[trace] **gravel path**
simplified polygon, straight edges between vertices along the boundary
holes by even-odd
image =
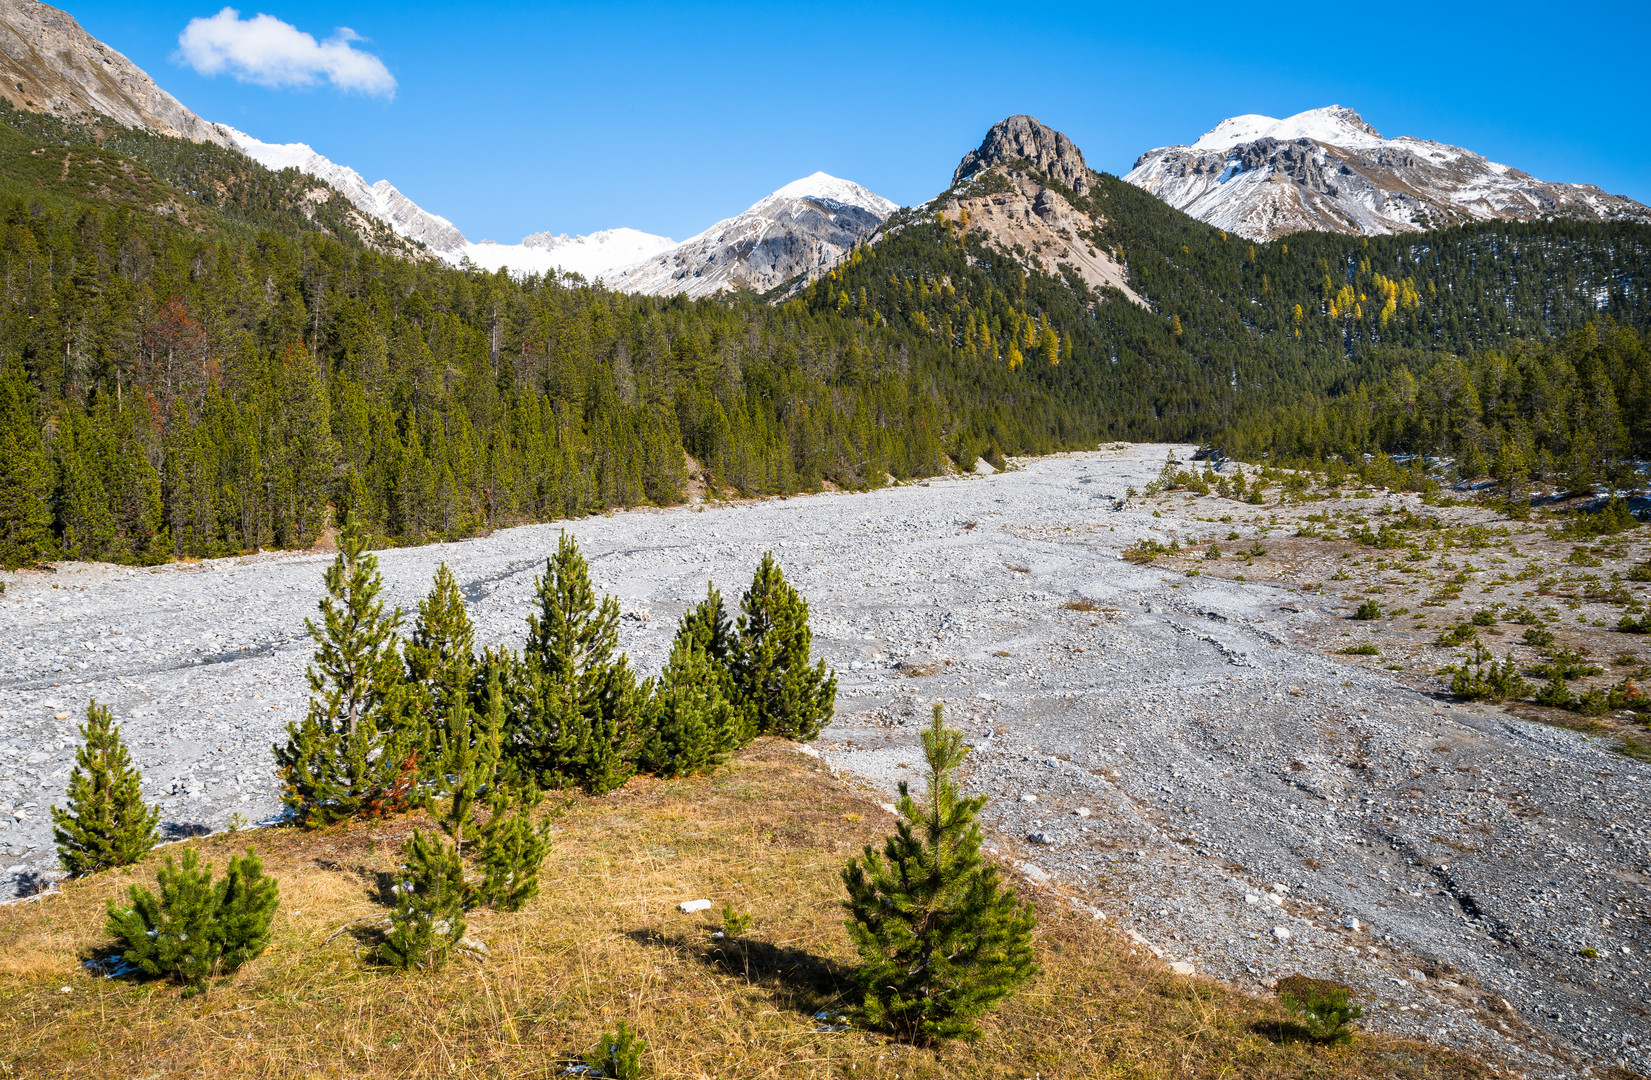
[[[1539,1075],[1579,1075],[1618,1064],[1651,1072],[1647,950],[1651,950],[1651,769],[1583,735],[1436,698],[1325,653],[1340,619],[1326,598],[1261,584],[1182,577],[1120,561],[1118,551],[1139,537],[1197,530],[1197,522],[1125,506],[1124,492],[1155,478],[1166,448],[1139,446],[1034,460],[1005,474],[954,478],[876,492],[620,514],[572,523],[599,587],[620,597],[624,646],[644,672],[663,663],[677,616],[714,578],[734,600],[766,547],[811,600],[817,649],[841,674],[838,717],[818,746],[830,764],[887,792],[921,765],[915,732],[937,700],[972,740],[969,784],[990,794],[991,843],[1035,884],[1057,887],[1170,962],[1253,987],[1296,969],[1356,984],[1372,1027],[1463,1046]],[[0,605],[0,844],[8,892],[36,889],[54,873],[47,805],[61,797],[88,696],[111,705],[174,835],[267,818],[278,809],[268,750],[306,699],[304,617],[314,611],[328,554],[269,555],[140,570],[78,564],[50,573],[9,574]],[[481,643],[519,645],[536,575],[561,526],[528,526],[477,540],[381,553],[389,600],[411,611],[443,559],[462,582]]]

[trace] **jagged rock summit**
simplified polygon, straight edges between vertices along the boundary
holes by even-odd
[[[0,95],[16,108],[52,114],[64,119],[87,120],[104,115],[120,124],[193,141],[229,145],[227,135],[186,108],[126,57],[85,32],[71,15],[35,0],[0,0]]]
[[[1094,177],[1075,142],[1029,116],[1015,115],[993,125],[980,147],[966,154],[954,173],[952,188],[937,200],[939,213],[981,239],[988,246],[1027,269],[1057,277],[1076,278],[1094,290],[1114,289],[1140,304],[1115,256],[1099,242],[1099,227],[1105,220],[1089,197]],[[1043,182],[1044,177],[1060,185],[1071,197]]]
[[[993,125],[979,147],[965,155],[953,176],[954,187],[990,166],[1008,161],[1023,160],[1047,176],[1070,188],[1079,195],[1087,194],[1091,178],[1091,172],[1079,148],[1063,133],[1048,127],[1033,117],[1021,114],[1011,116]]]
[[[1385,138],[1356,112],[1338,105],[1306,111],[1281,120],[1255,114],[1226,119],[1190,145],[1164,147],[1144,153],[1124,179],[1203,221],[1254,240],[1269,240],[1299,231],[1316,230],[1356,234],[1384,234],[1423,230],[1483,220],[1531,220],[1560,217],[1599,221],[1651,221],[1651,208],[1591,185],[1547,182],[1459,147],[1414,137]]]

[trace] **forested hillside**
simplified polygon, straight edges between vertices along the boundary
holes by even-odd
[[[1078,399],[1097,403],[1108,437],[1216,441],[1236,451],[1309,457],[1377,451],[1459,455],[1472,476],[1513,439],[1533,473],[1585,484],[1651,455],[1651,370],[1645,340],[1651,227],[1578,223],[1484,224],[1418,235],[1363,238],[1311,232],[1258,246],[1205,225],[1104,174],[1085,197],[1038,177],[1102,222],[1087,239],[1126,263],[1131,286],[1154,310],[1095,294],[1072,274],[1062,281],[1031,273],[935,212],[939,202],[891,220],[890,234],[799,294],[813,311],[837,311],[901,327],[950,344],[966,362],[1030,370],[1074,364]]]
[[[692,302],[628,296],[396,257],[351,226],[336,196],[303,197],[315,182],[261,171],[224,150],[120,131],[87,134],[29,114],[5,113],[0,131],[0,564],[67,558],[149,561],[309,544],[344,512],[355,512],[385,541],[413,542],[617,506],[680,501],[692,454],[713,487],[757,494],[880,484],[996,456],[1086,446],[1105,438],[1223,440],[1233,449],[1307,456],[1372,449],[1446,451],[1489,462],[1517,442],[1531,471],[1562,470],[1579,482],[1651,451],[1651,382],[1641,330],[1651,230],[1641,226],[1499,225],[1376,240],[1303,234],[1258,247],[1210,229],[1109,176],[1072,202],[1106,218],[1090,241],[1117,254],[1154,310],[1021,268],[928,211],[905,212],[890,233],[787,301],[738,296]]]

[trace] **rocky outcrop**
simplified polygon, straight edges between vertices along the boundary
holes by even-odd
[[[1259,116],[1230,118],[1189,146],[1164,147],[1142,155],[1125,179],[1205,222],[1257,241],[1309,230],[1359,234],[1397,233],[1486,220],[1531,220],[1559,216],[1584,220],[1651,222],[1651,208],[1591,185],[1546,182],[1458,147],[1409,137],[1387,140],[1354,111],[1333,105],[1280,120]]]
[[[994,124],[979,147],[965,155],[954,174],[954,187],[993,165],[1015,161],[1025,161],[1043,174],[1082,195],[1087,193],[1092,175],[1078,147],[1064,134],[1046,126],[1032,116],[1014,115]]]
[[[69,119],[90,120],[102,115],[126,126],[193,141],[231,145],[224,133],[183,106],[123,55],[86,33],[71,15],[34,0],[0,0],[0,94],[15,107]]]
[[[1136,303],[1143,303],[1130,287],[1122,265],[1092,238],[1104,219],[1088,209],[1080,209],[1059,190],[1046,184],[1042,177],[1055,181],[1085,204],[1093,177],[1078,147],[1066,135],[1022,114],[995,123],[978,149],[968,152],[955,171],[952,189],[935,202],[940,214],[978,237],[984,244],[1030,271],[1081,281],[1093,290],[1115,289]]]

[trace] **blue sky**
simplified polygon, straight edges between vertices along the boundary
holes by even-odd
[[[234,59],[203,75],[181,55],[179,37],[192,20],[215,17],[223,2],[70,0],[65,8],[196,112],[271,142],[303,141],[373,180],[387,178],[422,206],[451,219],[473,240],[513,241],[534,230],[577,233],[624,225],[682,238],[816,169],[854,180],[904,205],[925,200],[947,184],[957,161],[1002,116],[1025,111],[1072,136],[1093,166],[1121,174],[1144,149],[1192,140],[1226,116],[1252,112],[1280,116],[1331,103],[1353,107],[1386,136],[1409,134],[1458,144],[1546,179],[1590,182],[1651,204],[1651,96],[1641,54],[1651,35],[1651,4],[1606,2],[1578,10],[1531,4],[1346,5],[1099,3],[898,5],[578,4],[398,4],[277,0],[236,5],[242,20],[264,13],[314,37],[333,60],[343,57],[342,90],[324,77],[307,87],[237,80]]]

